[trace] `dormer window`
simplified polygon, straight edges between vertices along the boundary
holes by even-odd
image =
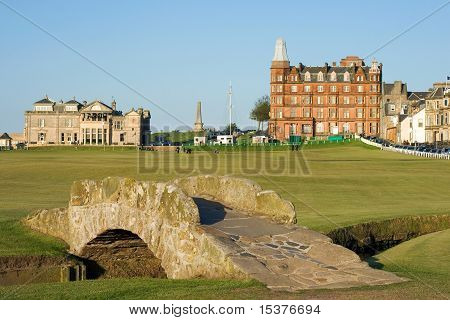
[[[323,73],[320,71],[318,74],[317,81],[323,81],[324,79]]]
[[[311,76],[308,70],[305,74],[305,81],[311,81]]]
[[[336,72],[333,71],[330,75],[330,80],[332,81],[336,81],[337,80],[336,77]]]
[[[350,81],[350,75],[348,71],[347,70],[344,74],[344,81]]]
[[[358,74],[357,79],[358,82],[363,81],[363,76],[359,75]]]

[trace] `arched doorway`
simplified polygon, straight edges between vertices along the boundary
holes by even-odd
[[[143,277],[166,278],[166,274],[161,265],[161,260],[155,257],[144,241],[137,235],[129,231],[121,229],[111,229],[100,234],[95,238],[87,243],[79,255],[83,260],[86,266],[86,279],[113,278],[122,277],[126,278],[137,277]]]

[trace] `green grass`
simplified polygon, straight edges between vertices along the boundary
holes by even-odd
[[[31,230],[22,225],[19,221],[11,220],[8,220],[0,222],[0,229],[1,233],[0,242],[0,256],[32,255],[64,255],[65,251],[67,247],[64,242],[51,237],[46,236]]]
[[[261,184],[264,188],[276,190],[285,198],[293,202],[297,210],[299,223],[323,232],[347,225],[408,215],[424,215],[449,213],[450,199],[448,184],[450,177],[450,163],[445,160],[426,159],[380,151],[355,142],[344,144],[330,144],[307,146],[300,152],[281,151],[269,152],[228,152],[215,155],[205,152],[195,152],[191,155],[162,152],[147,152],[143,154],[148,164],[163,163],[165,170],[143,172],[138,170],[137,150],[123,148],[95,148],[87,149],[57,148],[28,151],[0,152],[0,255],[62,254],[65,246],[60,242],[25,229],[18,221],[35,209],[66,206],[69,198],[69,189],[72,181],[80,179],[99,179],[109,176],[125,176],[139,179],[166,180],[185,175],[204,173],[231,174],[250,178]],[[438,298],[436,292],[418,280],[386,287],[317,291],[298,294],[274,293],[254,283],[230,282],[230,287],[220,281],[202,280],[190,281],[119,279],[80,283],[31,285],[20,290],[24,297],[52,297],[133,298],[157,297],[162,298],[192,297],[255,298],[374,298]],[[450,267],[448,261],[440,262],[442,270],[448,270],[443,274],[428,274],[428,280],[447,293],[449,288],[441,285],[448,282]],[[409,272],[421,272],[424,258],[419,256],[408,263]],[[301,154],[306,161],[311,174],[305,176],[298,167]],[[292,160],[297,161],[297,171],[293,173],[288,171],[285,163]],[[447,246],[437,240],[432,245],[432,252],[438,252]],[[265,172],[251,169],[251,165],[272,169]],[[397,271],[394,266],[386,263],[385,269]],[[0,293],[10,292],[14,288],[1,288]],[[250,164],[248,170],[243,170],[244,164]],[[279,165],[280,171],[274,170]]]
[[[373,258],[376,263],[386,269],[403,274],[407,277],[427,278],[430,275],[437,280],[441,278],[443,282],[441,286],[448,293],[450,293],[450,282],[448,281],[450,262],[450,229],[437,232],[422,236],[400,244],[379,254]]]
[[[385,270],[395,272],[411,280],[407,282],[388,286],[363,287],[337,290],[310,290],[293,293],[274,291],[267,289],[261,284],[255,281],[217,280],[196,279],[192,280],[175,280],[142,278],[101,280],[64,283],[33,284],[25,286],[18,286],[0,287],[0,299],[448,299],[450,295],[449,273],[450,255],[448,244],[450,240],[450,229],[422,236],[412,240],[405,242],[374,257],[375,264]]]

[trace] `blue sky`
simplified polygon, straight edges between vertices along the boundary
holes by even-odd
[[[206,125],[221,126],[227,122],[226,92],[229,81],[233,83],[235,108],[233,117],[241,128],[253,124],[247,117],[255,99],[269,92],[269,70],[276,38],[282,36],[286,41],[291,64],[322,65],[326,62],[337,61],[348,54],[364,57],[447,1],[408,1],[200,1],[24,1],[0,0],[0,93],[0,131],[19,132],[23,129],[23,112],[46,94],[56,100],[67,100],[75,96],[79,101],[99,99],[109,104],[113,95],[122,111],[143,105],[152,111],[152,124],[159,129],[193,125],[196,101],[203,101],[203,118]],[[450,37],[448,33],[448,18],[450,14],[450,5],[447,6],[375,54],[376,59],[384,64],[384,81],[402,80],[408,83],[409,90],[426,90],[436,81],[443,81],[450,72]],[[6,3],[158,105],[169,113],[162,112],[157,107],[56,41],[1,4]]]

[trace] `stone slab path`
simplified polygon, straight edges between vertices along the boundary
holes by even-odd
[[[358,255],[343,247],[333,244],[329,238],[317,232],[299,226],[283,225],[276,224],[265,218],[257,216],[252,216],[225,206],[210,197],[194,198],[200,212],[202,228],[217,239],[237,267],[252,277],[266,284],[268,288],[293,291],[302,289],[341,288],[370,285],[381,285],[401,282],[406,280],[391,273],[369,267],[367,263],[361,261]]]

